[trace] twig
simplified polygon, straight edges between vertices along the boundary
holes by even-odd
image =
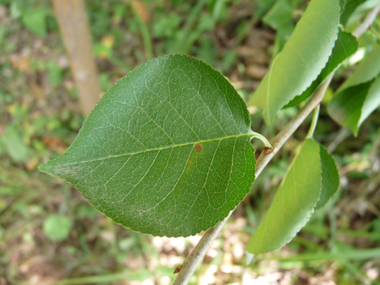
[[[375,19],[380,10],[380,5],[377,5],[369,12],[364,20],[359,27],[352,32],[353,35],[358,38],[359,37],[367,30]]]
[[[255,176],[258,177],[262,171],[273,157],[295,131],[311,112],[322,100],[325,92],[328,87],[335,72],[334,70],[326,79],[322,85],[316,90],[311,98],[299,112],[296,116],[291,119],[282,130],[271,142],[272,146],[274,147],[273,152],[266,154],[262,152],[257,160]],[[181,269],[172,285],[187,284],[190,278],[195,271],[198,265],[204,257],[208,249],[226,222],[232,214],[234,210],[233,209],[224,220],[219,222],[213,227],[207,230],[196,246],[185,260]],[[367,30],[379,11],[380,5],[371,10],[363,22],[352,34],[358,37]]]

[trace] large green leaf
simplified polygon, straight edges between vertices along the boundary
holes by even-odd
[[[331,55],[325,67],[319,75],[307,89],[300,95],[296,97],[285,106],[284,108],[292,107],[296,106],[306,99],[311,96],[318,86],[327,78],[329,74],[333,71],[347,58],[352,55],[357,51],[358,47],[358,43],[355,37],[348,33],[339,30],[338,38],[336,42]]]
[[[339,0],[312,0],[288,41],[281,52],[277,56],[273,62],[271,68],[264,78],[256,91],[250,101],[250,105],[257,105],[263,109],[263,115],[267,124],[271,124],[276,113],[286,104],[296,96],[303,93],[317,77],[326,64],[331,53],[337,38],[340,12]]]
[[[321,166],[319,150],[319,144],[312,139],[306,139],[300,151],[293,161],[265,216],[257,229],[247,247],[247,251],[253,254],[257,254],[269,252],[279,248],[289,242],[306,223],[309,219],[319,198],[321,186]]]
[[[361,63],[350,78],[344,82],[328,105],[328,113],[340,125],[348,127],[354,134],[356,137],[360,126],[363,122],[380,104],[380,48],[378,47],[370,56]]]
[[[137,231],[162,236],[184,236],[193,235],[212,226],[225,217],[247,194],[254,179],[254,171],[255,165],[254,150],[250,143],[253,134],[250,128],[250,119],[245,103],[223,76],[201,61],[185,56],[176,55],[162,57],[150,61],[146,64],[138,67],[111,87],[91,113],[71,147],[59,158],[40,166],[41,171],[57,175],[74,184],[89,202],[116,222]]]
[[[316,208],[322,207],[338,189],[339,183],[339,175],[333,158],[328,154],[326,150],[311,138],[307,138],[289,168],[285,177],[268,211],[253,236],[246,249],[250,254],[259,254],[272,251],[281,247],[290,241],[300,230],[305,225]]]

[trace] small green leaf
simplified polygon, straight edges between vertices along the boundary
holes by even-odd
[[[46,12],[43,8],[39,8],[37,9],[23,12],[22,17],[22,21],[25,26],[31,31],[41,36],[46,36],[47,34],[46,16]]]
[[[288,24],[281,27],[277,30],[276,35],[275,42],[273,50],[273,54],[274,58],[279,53],[280,53],[286,43],[294,30],[295,26],[293,23],[288,23]]]
[[[22,130],[15,125],[16,124],[10,124],[6,129],[3,135],[2,136],[2,141],[8,154],[14,162],[24,162],[28,157],[28,148],[24,142],[21,133],[22,135]]]
[[[303,93],[317,77],[328,61],[337,38],[340,12],[339,0],[312,0],[288,41],[281,52],[277,56],[273,62],[271,68],[264,78],[250,101],[250,105],[257,105],[263,109],[263,115],[267,124],[272,124],[275,114],[285,105],[296,96]]]
[[[349,87],[340,92],[334,96],[328,105],[328,113],[334,120],[342,126],[345,126],[351,130],[356,137],[360,126],[364,121],[380,104],[380,75],[376,80],[372,80],[368,82]]]
[[[163,16],[159,17],[152,23],[152,27],[153,35],[157,38],[167,38],[172,37],[175,33],[175,31],[179,29],[178,25],[179,26],[181,22],[181,18],[177,15],[168,15],[164,14]]]
[[[255,255],[272,251],[281,247],[290,241],[307,222],[314,211],[314,208],[319,198],[321,186],[321,171],[320,148],[319,144],[312,139],[306,139],[301,149],[293,161],[281,185],[276,194],[270,207],[246,248],[247,251]]]
[[[43,228],[44,233],[52,240],[55,241],[61,241],[65,240],[69,236],[71,229],[71,222],[69,218],[56,214],[54,214],[50,216],[44,221]]]
[[[372,53],[372,54],[359,64],[355,71],[340,87],[337,91],[337,93],[349,87],[368,82],[376,77],[380,74],[380,45]]]
[[[287,24],[292,18],[294,10],[293,6],[290,4],[288,0],[279,0],[265,15],[262,20],[266,24],[270,26],[274,29],[276,30]]]
[[[359,126],[363,123],[365,119],[367,119],[370,114],[377,109],[377,108],[380,104],[380,73],[379,75],[374,81],[369,89],[368,94],[367,92],[366,98],[361,109],[361,115],[359,120],[358,125]]]
[[[316,206],[315,205],[315,209],[318,209],[324,206],[336,192],[339,187],[339,173],[337,167],[333,158],[321,144],[320,146],[320,154],[322,170],[322,183],[321,188],[320,197]]]
[[[331,55],[325,67],[319,75],[307,89],[300,95],[296,97],[285,106],[284,108],[292,107],[296,106],[309,97],[323,81],[327,78],[329,74],[333,71],[347,58],[352,55],[357,51],[358,47],[358,43],[355,37],[348,33],[339,30],[338,38],[336,42]]]
[[[344,82],[328,105],[328,113],[337,123],[350,129],[356,137],[360,126],[364,121],[380,104],[380,48],[377,48],[370,56],[361,63],[350,78]]]
[[[278,0],[257,0],[255,3],[255,9],[254,14],[259,17],[266,13],[276,2]]]
[[[346,126],[348,128],[356,135],[359,127],[358,124],[361,114],[361,107],[363,106],[366,96],[371,85],[373,81],[369,81],[369,82],[361,84],[345,89],[334,96],[327,106],[327,109],[330,116],[332,118],[338,123],[342,126]]]
[[[40,166],[41,171],[57,175],[73,183],[90,203],[115,221],[133,230],[160,236],[184,236],[193,235],[214,225],[225,217],[247,194],[254,179],[255,162],[254,151],[250,141],[253,134],[250,128],[250,119],[245,103],[228,82],[221,74],[202,62],[186,56],[175,55],[162,57],[150,61],[134,70],[111,87],[91,113],[71,147],[59,158]]]
[[[48,80],[51,85],[56,85],[60,84],[63,80],[62,70],[61,69],[57,63],[53,61],[49,61],[47,65],[48,73]]]

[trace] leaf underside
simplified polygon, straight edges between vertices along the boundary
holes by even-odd
[[[374,52],[359,65],[354,72],[342,85],[329,103],[328,106],[328,113],[337,123],[350,129],[356,137],[360,126],[364,121],[380,104],[380,49],[378,46]]]
[[[59,158],[40,166],[41,171],[60,176],[73,184],[91,204],[118,223],[133,230],[160,236],[184,236],[193,235],[214,225],[225,217],[247,194],[254,179],[255,160],[253,148],[250,143],[252,135],[249,116],[245,103],[223,76],[201,61],[185,56],[175,55],[154,59],[134,70],[111,87],[91,113],[71,147]]]
[[[328,112],[331,118],[332,118],[341,125],[348,128],[356,135],[358,131],[359,126],[358,125],[361,115],[361,107],[363,106],[366,96],[371,85],[373,81],[369,81],[369,82],[356,85],[352,87],[345,89],[334,96],[328,105]]]
[[[275,114],[285,105],[296,96],[303,93],[317,77],[328,61],[337,38],[340,10],[338,0],[312,0],[288,41],[281,52],[275,58],[269,71],[264,78],[250,101],[250,105],[257,105],[263,109],[263,115],[267,124],[272,124]]]
[[[320,145],[311,138],[307,138],[289,168],[283,181],[274,198],[268,211],[256,231],[251,240],[247,246],[247,251],[253,254],[257,254],[269,252],[279,248],[290,242],[293,237],[297,234],[310,218],[315,209],[323,207],[336,192],[339,186],[339,174],[334,160],[324,147]]]
[[[321,186],[321,166],[319,150],[319,144],[312,139],[306,139],[299,153],[297,154],[288,170],[286,175],[272,202],[270,207],[253,236],[246,249],[249,252],[255,255],[272,251],[281,247],[290,241],[305,224],[309,219],[319,198]]]

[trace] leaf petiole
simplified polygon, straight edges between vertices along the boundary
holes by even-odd
[[[307,135],[307,138],[312,138],[314,134],[315,129],[318,121],[319,115],[320,105],[318,105],[314,110],[312,121],[309,131]]]
[[[256,138],[260,140],[261,140],[265,147],[272,149],[273,149],[273,147],[269,141],[262,135],[259,133],[258,133],[251,131],[251,133],[252,137],[250,138]]]

